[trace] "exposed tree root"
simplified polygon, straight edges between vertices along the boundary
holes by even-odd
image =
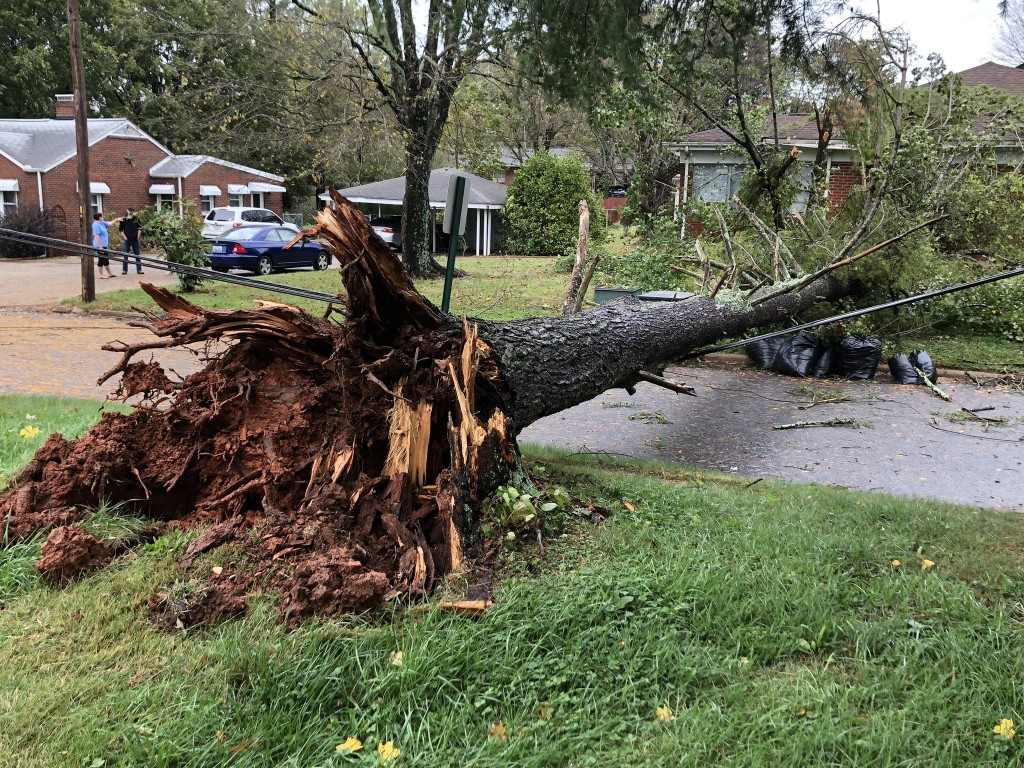
[[[182,528],[211,526],[190,545],[185,561],[227,542],[240,541],[266,578],[282,592],[281,616],[293,621],[314,612],[328,615],[365,610],[393,596],[420,596],[463,562],[477,530],[466,512],[479,504],[482,495],[508,477],[515,467],[518,453],[502,412],[477,398],[478,378],[499,378],[494,353],[470,325],[451,322],[413,289],[396,259],[359,231],[349,230],[351,211],[344,207],[337,216],[323,215],[317,228],[339,258],[350,301],[345,325],[314,318],[289,305],[269,303],[250,311],[204,311],[160,288],[143,286],[167,315],[141,321],[158,339],[141,345],[107,345],[123,358],[102,380],[121,373],[120,397],[142,394],[149,399],[131,414],[106,414],[90,432],[74,442],[52,435],[0,501],[10,535],[20,537],[49,526],[67,524],[103,502],[129,501],[142,513]],[[216,341],[231,343],[202,370],[175,384],[155,363],[132,363],[133,354],[150,349]],[[49,570],[61,574],[60,547],[53,548]],[[170,402],[164,410],[147,407],[157,400]]]

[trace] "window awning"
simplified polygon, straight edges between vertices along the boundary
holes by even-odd
[[[234,195],[241,194],[249,194],[250,190],[248,186],[239,184],[228,184],[228,194]]]
[[[152,195],[173,195],[175,192],[175,187],[171,184],[152,184],[149,189],[149,193]]]
[[[222,193],[221,189],[217,186],[213,185],[200,185],[199,190],[200,196],[220,196]]]
[[[258,193],[285,192],[286,187],[269,183],[259,182],[250,182],[248,185],[250,191]]]
[[[15,192],[19,191],[19,181],[16,179],[0,179],[0,191],[5,192]]]
[[[109,186],[103,182],[90,182],[90,194],[110,194],[111,191]],[[76,193],[79,189],[78,185],[76,182]]]

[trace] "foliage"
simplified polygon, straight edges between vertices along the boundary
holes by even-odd
[[[1024,220],[1024,178],[1018,173],[999,173],[982,169],[969,175],[946,192],[945,201],[950,218],[941,224],[940,235],[943,250],[963,253],[986,254],[1017,263],[1024,263],[1024,235],[1019,224]]]
[[[507,201],[503,213],[503,221],[507,231],[506,250],[523,255],[545,255],[566,256],[574,253],[577,245],[579,225],[578,202],[585,199],[591,212],[590,242],[597,244],[603,240],[604,232],[600,222],[601,203],[591,188],[589,175],[579,156],[560,158],[546,152],[538,152],[529,157],[516,174],[508,191]]]
[[[203,222],[194,203],[187,201],[183,204],[183,211],[181,215],[172,207],[166,207],[160,210],[146,209],[140,217],[146,239],[152,245],[170,262],[192,266],[203,267],[207,265],[206,243],[201,233]],[[181,290],[188,293],[196,290],[203,282],[202,278],[189,275],[179,274],[178,279]]]
[[[9,210],[0,220],[0,227],[18,232],[47,237],[54,237],[54,230],[51,220],[45,213],[30,205],[25,204]],[[24,244],[5,239],[0,239],[0,258],[29,258],[38,256],[46,252],[45,246]]]
[[[560,510],[564,510],[570,501],[568,493],[563,488],[553,487],[540,492],[534,491],[521,491],[511,486],[500,486],[484,501],[481,531],[489,539],[502,534],[509,540],[515,539],[517,534],[529,530],[537,530],[542,527],[548,514]]]
[[[681,257],[694,255],[694,244],[692,238],[680,239],[680,224],[669,217],[650,218],[646,226],[640,228],[638,241],[634,249],[618,255],[607,254],[602,257],[596,277],[598,283],[604,285],[630,287],[641,287],[647,290],[691,290],[695,287],[683,273],[671,267],[679,266]]]

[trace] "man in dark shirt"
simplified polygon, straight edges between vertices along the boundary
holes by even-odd
[[[143,274],[140,256],[140,248],[139,237],[141,230],[141,225],[135,214],[134,208],[129,207],[126,214],[120,221],[118,228],[124,240],[123,253],[123,269],[122,274],[128,275],[129,250],[134,251],[137,274]]]

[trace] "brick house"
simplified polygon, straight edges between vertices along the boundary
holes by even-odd
[[[717,128],[691,134],[680,140],[664,143],[663,147],[680,158],[676,206],[677,212],[692,200],[707,202],[725,202],[732,199],[739,189],[748,168],[748,157],[723,130]],[[795,148],[800,151],[795,167],[790,172],[797,185],[797,191],[790,208],[791,212],[803,212],[806,208],[818,142],[818,131],[813,114],[779,114],[778,118],[780,147],[786,149]],[[829,142],[825,162],[825,183],[828,206],[833,209],[841,207],[859,179],[859,171],[854,163],[853,149],[844,141],[837,127]],[[768,130],[760,139],[766,144],[774,140],[773,135]]]
[[[188,199],[197,203],[204,212],[213,207],[240,205],[270,208],[279,214],[283,212],[283,177],[205,155],[176,155],[127,119],[88,119],[91,215],[99,211],[119,215],[129,206],[139,209],[149,206],[179,206]],[[32,205],[66,222],[68,232],[74,232],[78,224],[71,215],[78,210],[77,159],[73,96],[57,95],[56,118],[38,119],[0,120],[0,217],[18,205]]]

